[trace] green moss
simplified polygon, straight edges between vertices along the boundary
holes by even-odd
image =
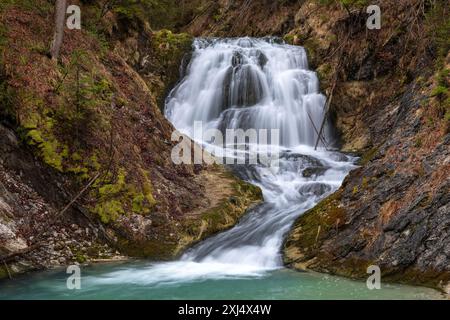
[[[305,40],[303,44],[303,46],[306,50],[308,56],[308,60],[313,68],[316,68],[319,63],[319,53],[318,53],[320,46],[317,40],[313,38],[308,38],[310,39]]]
[[[193,37],[185,33],[177,34],[167,30],[163,30],[153,33],[152,44],[152,50],[153,48],[155,62],[159,69],[158,71],[162,76],[162,82],[165,84],[161,87],[154,88],[158,104],[162,110],[166,96],[167,96],[168,92],[179,79],[179,69],[185,55],[192,51]]]
[[[443,99],[448,96],[449,93],[448,88],[445,87],[441,85],[439,85],[435,87],[431,93],[432,98],[433,97],[437,97],[439,99]]]
[[[160,30],[160,31],[153,33],[153,46],[155,50],[159,56],[161,60],[168,62],[169,61],[180,60],[186,51],[190,50],[192,45],[193,39],[191,35],[184,33],[177,34],[173,33],[169,30]]]
[[[212,17],[215,22],[219,22],[222,18],[222,16],[219,12],[219,14],[216,14],[212,16]]]
[[[369,181],[371,179],[366,178],[368,177],[363,177],[362,182],[362,188],[365,189],[368,187]]]
[[[245,194],[250,200],[255,201],[261,200],[263,196],[262,194],[262,190],[257,186],[251,184],[241,180],[237,180],[233,185],[233,186],[235,190],[238,194]]]
[[[89,166],[95,170],[99,171],[98,170],[102,167],[101,166],[98,161],[97,155],[95,154],[94,154],[89,158],[88,162],[88,166]]]
[[[117,181],[115,184],[107,184],[99,188],[99,194],[101,197],[105,196],[109,196],[109,195],[121,192],[124,189],[125,185],[125,171],[124,169],[120,169],[118,174]]]
[[[68,147],[64,144],[60,143],[53,133],[54,121],[52,118],[46,115],[46,111],[42,111],[42,101],[36,99],[35,102],[38,106],[38,111],[29,110],[29,114],[23,117],[21,124],[22,129],[25,133],[25,140],[30,145],[36,147],[37,152],[43,161],[43,162],[59,171],[63,171],[63,160],[68,157]]]
[[[69,167],[66,171],[74,174],[80,176],[81,180],[85,180],[89,178],[89,172],[88,168],[81,166],[76,166],[72,167]]]
[[[151,212],[152,208],[155,206],[156,202],[151,193],[144,194],[140,193],[133,198],[132,203],[132,211],[138,214],[145,215]]]
[[[420,148],[422,145],[422,140],[420,137],[416,139],[414,145],[416,148]]]
[[[234,191],[233,196],[231,196],[220,203],[220,205],[202,214],[202,219],[207,222],[209,228],[209,232],[214,233],[220,230],[228,227],[234,224],[234,222],[242,213],[242,209],[253,202],[260,201],[262,198],[262,192],[260,188],[256,186],[235,178],[232,178],[236,181],[232,184]]]
[[[144,170],[140,170],[141,174],[141,178],[143,179],[142,186],[142,192],[137,192],[133,186],[130,187],[130,191],[128,191],[129,197],[132,199],[131,202],[132,211],[137,214],[146,215],[150,213],[153,209],[157,203],[152,194],[153,190],[151,182],[149,178],[149,174]]]
[[[72,160],[77,161],[83,160],[82,159],[82,158],[80,154],[76,152],[74,152],[71,156]]]
[[[373,148],[365,152],[362,156],[358,163],[360,164],[358,165],[365,165],[375,158],[375,157],[377,153],[379,148],[377,147],[373,147]]]
[[[63,160],[68,154],[68,150],[66,146],[61,146],[57,140],[53,139],[54,140],[47,140],[42,142],[39,146],[44,162],[59,171],[63,171]]]
[[[226,172],[222,174],[232,181],[233,193],[230,197],[223,199],[217,206],[206,211],[201,214],[201,218],[195,217],[183,221],[183,232],[179,244],[177,248],[177,252],[182,251],[185,247],[203,239],[216,233],[227,229],[233,226],[251,204],[262,200],[262,192],[260,188],[236,178],[230,172]]]
[[[76,252],[75,255],[75,260],[79,263],[81,264],[86,262],[87,261],[87,257],[82,253],[80,252]]]
[[[148,257],[159,260],[173,258],[179,255],[183,250],[197,242],[220,231],[222,231],[233,226],[251,204],[262,199],[262,193],[260,189],[236,178],[229,172],[221,171],[224,169],[218,169],[220,174],[232,184],[233,190],[232,195],[221,200],[217,206],[197,215],[187,215],[179,220],[168,219],[164,216],[160,216],[156,214],[152,215],[153,225],[155,236],[140,240],[130,239],[118,234],[118,247],[125,253],[131,256],[142,257]],[[136,213],[145,210],[141,203],[146,201],[151,202],[152,197],[146,199],[145,194],[151,194],[151,183],[143,183],[148,186],[143,189],[141,193],[134,193],[134,197],[132,203],[132,208]],[[148,179],[148,173],[142,171],[142,176]]]
[[[120,169],[115,183],[104,184],[103,186],[99,187],[97,191],[98,195],[98,202],[93,209],[93,212],[97,214],[103,223],[107,223],[115,221],[119,216],[125,213],[124,207],[119,199],[123,198],[122,193],[126,193],[125,174],[125,169]]]
[[[143,192],[134,197],[133,202],[133,206],[137,197],[136,206],[137,210],[134,212],[142,214],[146,214],[150,213],[157,203],[153,196],[153,188],[149,177],[149,173],[144,170],[141,170],[141,175],[144,181],[142,186]]]
[[[132,206],[133,212],[137,212],[138,213],[143,211],[143,205],[145,198],[146,197],[142,194],[137,194],[139,195],[135,196],[132,202]]]
[[[89,149],[88,138],[102,131],[106,131],[109,124],[108,113],[103,111],[106,106],[110,106],[114,89],[110,82],[92,67],[86,58],[86,52],[77,49],[72,55],[68,65],[59,65],[61,80],[55,85],[56,99],[55,105],[47,106],[43,99],[35,97],[32,93],[24,91],[17,93],[15,107],[22,136],[28,144],[35,147],[36,152],[43,162],[59,171],[72,173],[80,176],[81,180],[88,179],[91,170],[98,171],[101,167],[95,155],[89,158],[92,153]],[[70,156],[70,151],[77,151]],[[83,69],[81,63],[85,64]]]
[[[113,199],[113,200],[104,201],[100,203],[95,207],[94,212],[99,216],[101,221],[106,224],[116,220],[122,215],[126,213],[121,202]]]
[[[298,233],[298,235],[295,246],[302,248],[308,251],[312,250],[317,246],[317,242],[321,239],[331,230],[340,226],[345,222],[346,214],[346,210],[340,207],[340,200],[342,195],[342,191],[337,191],[337,192],[326,198],[320,202],[314,207],[298,218],[294,225],[294,233]],[[290,246],[289,242],[293,240],[288,239],[286,245]]]
[[[156,204],[156,202],[152,194],[152,190],[151,183],[146,172],[142,170],[144,182],[142,184],[142,191],[136,191],[136,188],[134,184],[128,184],[126,181],[126,173],[125,169],[121,168],[114,183],[108,183],[101,186],[95,185],[97,189],[95,191],[98,201],[92,211],[97,214],[103,223],[108,223],[113,222],[128,211],[143,215],[149,214],[153,209]]]
[[[286,34],[283,38],[284,41],[289,44],[294,44],[294,40],[295,36],[294,34]]]
[[[68,156],[65,163],[64,172],[75,174],[81,181],[89,180],[93,175],[101,170],[102,166],[98,161],[96,153],[89,156],[89,152],[85,150],[79,149],[78,152],[75,152]],[[99,187],[95,184],[94,182],[94,186]]]

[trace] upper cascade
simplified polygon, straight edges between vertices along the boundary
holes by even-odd
[[[319,92],[319,83],[316,73],[308,69],[307,55],[303,47],[288,45],[276,38],[255,39],[246,37],[229,39],[195,39],[193,57],[186,71],[186,75],[168,97],[166,107],[166,116],[180,131],[192,137],[194,121],[201,121],[206,128],[229,129],[279,129],[280,144],[285,147],[291,147],[303,144],[311,146],[315,144],[324,115],[325,96]],[[327,124],[323,133],[326,138],[330,138],[329,127]]]

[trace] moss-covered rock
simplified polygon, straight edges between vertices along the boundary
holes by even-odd
[[[158,104],[162,110],[166,96],[180,78],[180,66],[182,66],[184,58],[185,60],[192,51],[193,38],[191,35],[184,33],[176,34],[169,30],[159,30],[161,31],[154,32],[152,36],[152,46],[154,54],[155,63],[158,67],[159,72],[163,75],[163,81],[164,85],[158,88],[157,97]]]
[[[159,215],[148,215],[147,221],[146,233],[138,237],[123,230],[117,229],[115,233],[118,238],[118,245],[121,251],[131,256],[145,257],[157,260],[160,259],[172,259],[178,256],[188,247],[212,235],[225,230],[234,226],[239,219],[249,208],[262,200],[262,192],[260,188],[243,181],[235,177],[231,173],[220,168],[216,168],[214,174],[214,183],[221,188],[225,190],[231,186],[230,191],[221,194],[217,202],[213,207],[209,206],[204,209],[200,209],[176,220],[167,219],[167,217]],[[143,220],[142,225],[146,224]],[[209,200],[213,202],[214,198]]]
[[[317,250],[321,245],[322,241],[326,238],[328,233],[332,230],[338,232],[339,228],[346,223],[346,210],[339,202],[342,196],[342,191],[339,191],[319,202],[316,206],[305,213],[294,223],[292,230],[289,235],[284,244],[284,251],[285,253],[284,260],[286,264],[300,267],[302,263],[314,258],[318,251]]]

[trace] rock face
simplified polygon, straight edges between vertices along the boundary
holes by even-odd
[[[154,32],[137,16],[131,18],[120,10],[107,12],[101,19],[101,6],[94,1],[83,5],[83,24],[93,26],[88,30],[66,32],[59,61],[55,63],[46,56],[46,46],[52,33],[53,10],[49,1],[37,1],[35,10],[24,2],[19,1],[0,6],[0,256],[7,260],[0,267],[0,278],[13,273],[59,265],[116,258],[122,255],[164,259],[173,258],[189,245],[211,234],[232,226],[248,207],[262,198],[260,190],[237,179],[223,168],[214,166],[174,165],[170,154],[177,141],[170,141],[174,129],[161,112],[165,95],[179,77],[179,69],[191,49],[192,37],[186,34],[176,34],[166,30]]]
[[[420,26],[426,35],[412,45],[407,39],[413,35],[415,31],[396,32],[396,23],[391,24],[394,4],[386,0],[384,7],[385,28],[376,34],[381,42],[372,39],[368,42],[363,38],[365,18],[346,14],[333,21],[316,24],[315,14],[307,15],[313,9],[322,10],[315,4],[304,5],[299,12],[299,26],[289,33],[293,35],[305,32],[305,23],[313,37],[303,42],[311,54],[326,91],[337,78],[331,107],[343,140],[343,151],[361,152],[360,168],[351,172],[337,192],[298,219],[284,245],[285,263],[293,268],[310,269],[357,278],[366,278],[368,265],[379,265],[384,281],[396,281],[444,288],[450,280],[449,193],[449,119],[445,114],[450,106],[441,98],[436,99],[434,92],[439,85],[448,88],[449,82],[448,72],[449,68],[448,43],[441,48],[440,40],[429,32],[430,28],[446,28],[443,18],[449,7],[436,7],[427,14],[435,16],[432,23],[423,16],[418,17]],[[334,34],[341,41],[342,53],[336,48],[339,61],[329,60],[325,54],[334,43],[327,41]],[[407,15],[408,8],[400,6],[399,10]],[[426,50],[427,45],[436,48],[434,53]],[[350,34],[350,40],[343,38],[344,34]],[[340,72],[332,74],[333,67]],[[332,15],[339,15],[337,9]]]
[[[421,116],[417,114],[417,107],[412,106],[408,110],[402,125],[396,127],[389,140],[372,152],[372,159],[366,164],[350,173],[339,191],[322,202],[298,219],[284,245],[285,263],[291,267],[301,269],[310,269],[358,278],[367,277],[366,270],[369,265],[377,265],[381,268],[383,280],[396,281],[442,287],[450,280],[449,248],[450,244],[448,229],[450,222],[449,206],[450,200],[450,181],[448,174],[450,167],[450,136],[437,133],[430,135],[426,127],[418,128],[418,135],[424,138],[422,147],[416,145],[413,131]]]
[[[116,258],[120,254],[109,245],[102,233],[103,227],[85,215],[85,210],[76,203],[62,216],[57,214],[70,196],[64,188],[64,177],[50,170],[33,156],[33,154],[25,149],[12,130],[0,124],[0,253],[2,257],[21,252],[27,253],[21,256],[7,260],[0,270],[0,278],[7,277],[24,271],[45,268],[56,265],[64,265],[84,262],[88,259],[109,259]]]

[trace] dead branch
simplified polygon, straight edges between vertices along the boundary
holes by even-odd
[[[337,65],[332,87],[330,92],[330,96],[329,96],[325,105],[325,111],[323,119],[318,133],[318,137],[315,144],[315,150],[317,150],[318,145],[321,138],[322,134],[326,121],[330,107],[333,96],[334,91],[337,83],[339,72],[341,62],[343,53],[343,50],[341,50],[340,55],[338,59],[338,65]]]
[[[321,136],[318,131],[316,126],[315,125],[313,120],[308,111],[307,110],[307,114],[309,119],[310,120],[315,131],[318,136],[318,140],[319,138],[323,143],[326,149],[328,150],[327,147],[328,143],[326,142],[325,137]]]

